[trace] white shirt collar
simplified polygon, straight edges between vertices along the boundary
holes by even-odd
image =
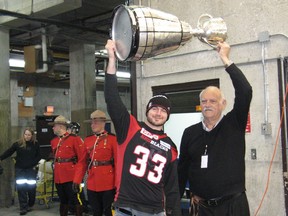
[[[221,116],[214,126],[212,127],[214,128],[210,129],[206,126],[204,122],[204,118],[203,117],[202,123],[203,129],[208,132],[212,131],[219,123],[222,119],[224,115],[222,113]]]

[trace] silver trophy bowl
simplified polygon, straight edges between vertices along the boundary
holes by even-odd
[[[177,49],[188,42],[193,36],[198,38],[201,42],[205,43],[214,48],[220,40],[222,43],[227,37],[227,28],[225,23],[222,18],[214,18],[208,14],[204,14],[199,17],[197,27],[196,29],[192,29],[188,23],[181,21],[174,15],[150,8],[136,5],[132,6],[119,5],[114,9],[111,35],[116,45],[116,56],[121,61],[133,61],[144,60],[165,53],[173,51]]]

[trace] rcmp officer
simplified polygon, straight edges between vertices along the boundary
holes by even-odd
[[[60,201],[60,216],[64,216],[68,215],[69,203],[76,203],[75,210],[76,216],[82,215],[82,210],[81,201],[82,200],[78,199],[80,190],[80,184],[82,181],[86,168],[87,164],[85,159],[86,151],[82,139],[78,136],[71,134],[67,132],[67,128],[69,125],[69,121],[63,116],[60,115],[53,120],[55,121],[48,124],[52,125],[54,134],[58,136],[51,140],[51,145],[54,156],[54,180],[57,191]]]
[[[111,206],[114,199],[115,191],[115,172],[114,165],[116,157],[116,151],[117,145],[116,136],[108,133],[105,129],[105,124],[107,120],[105,113],[99,110],[97,110],[90,114],[90,119],[83,121],[87,123],[91,123],[91,127],[93,134],[85,138],[84,141],[88,154],[89,165],[88,166],[87,193],[88,197],[88,201],[93,211],[93,216],[102,216],[103,214],[106,216],[112,216]]]

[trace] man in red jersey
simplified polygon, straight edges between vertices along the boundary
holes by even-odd
[[[150,99],[146,107],[146,118],[145,122],[138,122],[135,117],[130,114],[120,98],[117,87],[116,66],[115,45],[114,41],[108,40],[106,45],[109,61],[105,78],[105,87],[104,91],[108,112],[114,124],[118,142],[117,157],[116,193],[114,201],[116,216],[136,215],[139,216],[159,216],[170,215],[177,216],[181,215],[180,200],[177,172],[177,151],[176,146],[170,138],[163,132],[163,126],[169,117],[171,105],[169,99],[164,95],[156,95]]]
[[[117,149],[117,143],[116,136],[107,132],[105,129],[105,125],[107,120],[106,116],[104,112],[100,110],[97,110],[90,114],[90,119],[85,121],[90,123],[93,134],[88,136],[84,139],[84,143],[88,153],[89,164],[88,167],[87,190],[88,199],[89,203],[92,208],[93,212],[93,216],[102,216],[103,214],[106,216],[112,216],[112,211],[111,206],[113,202],[115,193],[115,172],[114,165],[116,161]]]
[[[76,210],[75,214],[78,216],[82,215],[82,209],[81,202],[78,195],[80,191],[80,184],[84,176],[87,164],[85,159],[86,151],[82,139],[78,136],[68,133],[67,128],[70,122],[63,116],[60,115],[53,120],[55,121],[48,124],[53,126],[53,131],[56,136],[55,138],[51,140],[51,145],[54,157],[54,180],[57,191],[60,201],[60,216],[68,216],[69,203],[76,203],[75,210]]]

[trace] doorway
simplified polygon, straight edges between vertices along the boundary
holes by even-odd
[[[280,114],[280,119],[283,111],[283,118],[281,126],[281,136],[282,150],[283,172],[284,188],[285,200],[286,214],[288,214],[288,171],[287,160],[288,162],[287,153],[288,148],[287,141],[287,133],[288,115],[287,117],[288,110],[287,106],[288,106],[287,98],[288,82],[288,57],[286,57],[282,59],[278,59],[278,66],[279,88],[279,92]]]
[[[159,94],[163,94],[167,95],[171,102],[171,111],[169,121],[164,125],[164,130],[169,136],[177,146],[178,152],[180,149],[180,144],[182,135],[184,130],[189,126],[197,123],[202,120],[202,116],[201,109],[199,109],[200,105],[199,95],[202,90],[208,86],[214,86],[219,87],[219,79],[210,79],[212,80],[207,80],[176,84],[160,86],[156,86],[152,87],[153,95]]]

